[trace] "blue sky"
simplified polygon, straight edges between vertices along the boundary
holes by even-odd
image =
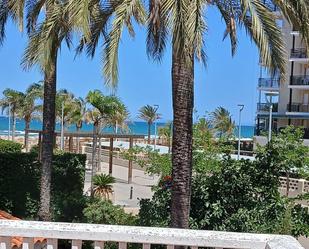
[[[222,41],[223,33],[225,29],[223,21],[215,9],[207,9],[208,32],[206,37],[207,67],[197,64],[195,72],[195,107],[200,116],[213,110],[218,106],[222,106],[230,110],[236,121],[238,117],[238,111],[237,104],[241,103],[246,105],[243,116],[243,124],[254,124],[256,106],[258,71],[259,73],[257,50],[243,30],[239,32],[239,44],[236,56],[232,59],[229,40]],[[120,72],[119,79],[119,85],[117,93],[129,108],[132,120],[136,120],[138,109],[145,104],[158,104],[164,120],[171,120],[172,116],[171,89],[171,78],[170,74],[171,62],[171,56],[170,49],[167,49],[164,61],[160,64],[148,60],[145,51],[145,30],[138,26],[135,39],[130,38],[126,32],[122,38],[120,50],[119,65]],[[59,56],[58,69],[58,89],[66,88],[78,96],[85,97],[89,90],[98,89],[109,95],[109,90],[105,88],[101,70],[101,52],[99,48],[96,57],[92,60],[83,55],[74,59],[75,53],[63,47]],[[26,42],[26,35],[21,35],[13,24],[9,24],[7,31],[7,37],[4,45],[0,50],[0,93],[8,87],[23,91],[30,84],[42,79],[41,73],[35,69],[25,73],[19,65]]]

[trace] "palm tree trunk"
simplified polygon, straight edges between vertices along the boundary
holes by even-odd
[[[192,164],[192,152],[193,118],[194,96],[194,81],[193,60],[191,61],[192,67],[188,66],[184,59],[175,53],[173,54],[172,69],[172,80],[173,102],[173,121],[174,119],[173,128],[172,151],[172,164],[173,168],[172,173],[173,185],[172,189],[171,212],[171,226],[177,228],[189,228],[189,223],[191,188]]]
[[[29,119],[25,119],[25,133],[24,142],[24,146],[27,153],[29,150],[29,133],[30,125],[30,121]]]
[[[12,141],[15,141],[15,137],[16,125],[16,118],[15,111],[13,111],[12,114]]]
[[[57,58],[57,51],[55,50],[51,54],[52,58],[51,59],[51,64],[48,70],[45,71],[44,80],[44,92],[43,115],[43,129],[42,152],[42,170],[41,174],[40,195],[40,200],[39,219],[45,221],[51,220],[50,206],[51,192],[51,174],[53,151],[54,140],[55,120],[55,108],[56,86],[56,80]]]
[[[151,140],[151,125],[152,124],[148,123],[148,144],[150,144]]]

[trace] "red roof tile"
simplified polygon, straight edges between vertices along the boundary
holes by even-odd
[[[14,248],[20,248],[22,247],[23,239],[22,237],[12,237],[11,243],[11,247]],[[18,218],[13,216],[10,214],[4,211],[0,210],[0,220],[22,220]],[[43,243],[47,240],[46,239],[42,238],[34,238],[34,243]]]

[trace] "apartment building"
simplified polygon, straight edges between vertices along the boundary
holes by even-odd
[[[256,126],[256,138],[258,143],[263,143],[262,134],[268,132],[270,116],[270,108],[272,105],[272,128],[273,132],[277,132],[281,129],[289,125],[292,125],[304,128],[304,138],[309,140],[309,59],[307,55],[305,46],[302,40],[301,35],[298,30],[291,26],[280,14],[276,12],[283,32],[286,46],[286,55],[288,58],[288,62],[285,79],[280,79],[278,75],[274,75],[270,76],[265,69],[261,65],[260,76],[258,83],[258,89],[259,97],[257,105]],[[272,10],[276,11],[275,6]]]

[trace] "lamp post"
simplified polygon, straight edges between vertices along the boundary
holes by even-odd
[[[11,104],[9,101],[8,119],[8,140],[10,140],[11,126]]]
[[[61,150],[64,150],[64,101],[62,101],[62,105],[61,118],[61,146],[60,144]]]
[[[155,132],[154,147],[154,151],[156,149],[156,145],[157,135],[157,121],[156,123],[157,118],[157,116],[154,123],[155,127]],[[159,105],[156,104],[154,105],[155,109],[155,113],[157,113],[158,108],[159,110]]]
[[[272,99],[274,96],[278,96],[278,93],[276,92],[267,92],[266,95],[266,97],[269,97],[270,108],[269,109],[269,119],[268,136],[268,142],[270,142],[272,137],[272,124],[273,110],[273,106]]]
[[[238,105],[239,109],[239,118],[238,133],[238,149],[237,160],[240,160],[240,156],[241,142],[241,115],[243,110],[245,106],[242,104],[240,104]]]

